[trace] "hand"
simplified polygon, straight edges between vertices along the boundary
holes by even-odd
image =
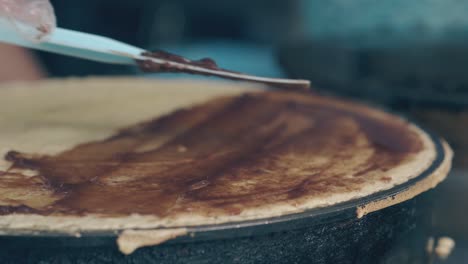
[[[45,40],[56,27],[56,20],[53,8],[48,0],[0,0],[0,17],[5,18],[12,27],[23,37],[33,42],[40,42]]]

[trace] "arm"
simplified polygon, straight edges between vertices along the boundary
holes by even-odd
[[[45,72],[41,69],[40,65],[33,56],[33,55],[26,50],[22,48],[8,45],[0,43],[0,82],[22,80],[37,80],[42,78],[46,76]]]

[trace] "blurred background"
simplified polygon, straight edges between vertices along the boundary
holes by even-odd
[[[468,76],[468,2],[461,0],[396,0],[390,1],[348,0],[238,0],[234,1],[202,0],[193,1],[185,0],[97,0],[65,1],[53,0],[59,26],[110,37],[148,49],[162,49],[194,59],[211,56],[224,68],[266,76],[303,78],[310,79],[316,92],[365,102],[400,114],[445,137],[456,151],[455,170],[439,189],[433,223],[436,234],[450,236],[456,240],[457,247],[446,263],[468,263],[468,192]],[[29,53],[1,45],[0,54],[5,62],[0,67],[0,80],[32,80],[47,77],[86,76],[93,75],[123,75],[142,74],[134,68],[102,64],[45,53]],[[187,75],[165,74],[161,75],[145,75],[151,78],[195,78]]]

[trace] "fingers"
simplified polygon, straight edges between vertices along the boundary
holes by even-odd
[[[56,27],[56,20],[53,8],[48,0],[0,0],[0,16],[7,18],[17,32],[27,39],[34,42],[40,42],[45,40]]]

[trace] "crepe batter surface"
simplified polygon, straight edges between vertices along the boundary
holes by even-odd
[[[16,84],[0,89],[0,200],[0,228],[54,230],[81,230],[170,227],[211,224],[277,216],[330,205],[369,195],[405,182],[427,169],[435,158],[435,147],[427,135],[418,128],[397,117],[367,107],[309,94],[275,91],[266,92],[244,85],[215,82],[152,81],[132,79],[94,79],[86,80],[49,81],[31,87],[27,84]]]

